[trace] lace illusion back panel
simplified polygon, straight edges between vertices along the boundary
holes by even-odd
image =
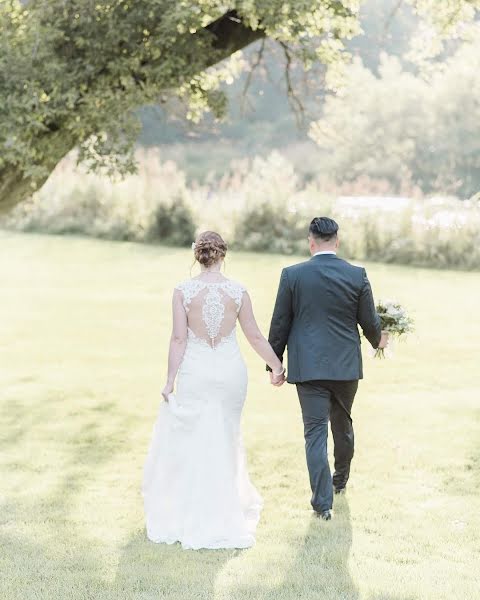
[[[241,307],[242,299],[245,288],[239,284],[227,279],[218,282],[212,283],[197,279],[192,279],[180,284],[177,288],[183,293],[183,302],[187,315],[188,328],[194,337],[207,343],[213,349],[223,341],[229,338],[234,333],[239,312]]]
[[[158,543],[181,542],[183,548],[247,548],[254,544],[256,527],[259,519],[262,500],[249,478],[241,431],[241,416],[247,393],[248,377],[246,366],[236,339],[236,323],[245,290],[241,285],[225,278],[214,283],[197,278],[189,280],[177,286],[181,293],[187,317],[188,340],[178,373],[175,393],[170,396],[168,402],[161,402],[145,466],[143,484],[147,534],[149,539]]]

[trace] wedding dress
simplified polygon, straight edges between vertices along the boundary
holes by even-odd
[[[247,370],[236,339],[236,324],[245,288],[228,278],[214,284],[198,279],[190,279],[176,287],[181,292],[187,317],[188,333],[186,349],[177,377],[176,394],[170,394],[168,403],[162,401],[153,433],[144,470],[142,490],[146,520],[147,537],[153,542],[170,544],[179,541],[185,549],[212,548],[244,548],[253,546],[262,503],[261,498],[249,479],[240,426],[241,416],[247,389]]]

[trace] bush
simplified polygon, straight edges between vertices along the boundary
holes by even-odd
[[[156,241],[165,237],[164,243],[178,244],[182,241],[177,234],[172,236],[175,227],[183,228],[191,244],[194,219],[186,204],[187,190],[184,175],[172,162],[161,163],[157,151],[151,150],[147,152],[139,152],[137,157],[140,165],[138,174],[129,176],[118,182],[96,174],[86,173],[81,167],[77,167],[73,155],[62,161],[44,186],[28,201],[18,206],[4,222],[7,227],[27,231],[39,231],[56,234],[79,234],[113,240],[146,241]]]
[[[194,241],[196,229],[192,212],[183,199],[181,198],[167,205],[163,204],[159,204],[155,210],[153,215],[152,220],[147,236],[147,240],[173,246],[189,246]]]
[[[324,181],[313,182],[302,189],[290,163],[276,152],[265,159],[258,158],[250,164],[237,165],[217,184],[187,187],[183,173],[171,162],[162,164],[153,151],[140,156],[140,172],[119,182],[86,173],[75,167],[72,160],[65,161],[33,199],[14,210],[3,225],[13,229],[65,234],[74,233],[112,239],[190,246],[197,230],[218,230],[233,247],[249,251],[307,255],[307,226],[313,216],[328,215],[339,221],[342,256],[359,261],[365,260],[443,268],[480,269],[480,197],[462,201],[454,197],[423,198],[414,196],[414,188],[404,198],[386,197],[387,188],[380,186],[376,192],[382,197],[371,197],[368,192],[373,180],[358,180],[353,188],[344,187],[328,191]],[[350,196],[339,196],[349,190]]]
[[[285,254],[304,253],[307,229],[304,219],[300,218],[293,212],[280,212],[268,204],[263,204],[244,212],[239,219],[234,235],[235,247],[248,251],[271,252]]]
[[[396,208],[388,207],[388,199],[384,199],[384,206],[371,209],[352,206],[349,210],[344,207],[334,209],[332,215],[340,222],[342,254],[356,260],[368,260],[391,263],[440,268],[480,269],[480,201],[460,201],[455,198],[432,198],[412,200],[405,205]],[[352,199],[352,203],[356,201],[360,204],[360,199]]]

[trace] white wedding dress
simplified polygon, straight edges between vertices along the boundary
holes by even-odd
[[[240,428],[241,416],[247,389],[247,370],[236,339],[235,328],[245,289],[237,283],[227,279],[217,283],[208,283],[199,279],[191,279],[177,286],[182,295],[188,323],[188,337],[186,349],[177,377],[176,394],[171,394],[168,402],[161,402],[144,470],[142,490],[145,511],[147,536],[153,542],[170,544],[179,541],[185,549],[247,548],[253,545],[262,504],[261,498],[249,479]]]

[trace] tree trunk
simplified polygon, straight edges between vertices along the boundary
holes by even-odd
[[[43,185],[55,167],[62,159],[75,145],[75,141],[69,138],[68,133],[59,129],[49,134],[42,133],[43,139],[51,144],[54,139],[54,148],[41,166],[46,168],[46,173],[44,177],[34,179],[25,174],[20,168],[14,165],[8,165],[0,170],[0,215],[6,212],[20,202],[30,197],[34,191]],[[212,47],[216,50],[217,62],[219,62],[232,54],[264,36],[262,29],[252,30],[243,24],[235,11],[230,11],[206,27],[213,36]],[[204,68],[212,66],[216,62],[206,58]],[[39,139],[39,148],[42,144]]]
[[[1,215],[7,212],[17,204],[31,195],[34,190],[32,189],[31,184],[28,180],[23,178],[23,174],[21,170],[14,166],[9,166],[0,171],[0,215]]]
[[[45,175],[42,177],[37,177],[33,178],[28,176],[18,167],[14,165],[8,165],[0,170],[0,215],[4,214],[20,202],[27,199],[38,189],[44,184],[56,166],[74,146],[74,141],[68,133],[59,130],[46,134],[42,134],[42,138],[39,139],[38,146],[40,150],[43,144],[48,144],[49,152],[46,160],[42,165],[45,169]]]

